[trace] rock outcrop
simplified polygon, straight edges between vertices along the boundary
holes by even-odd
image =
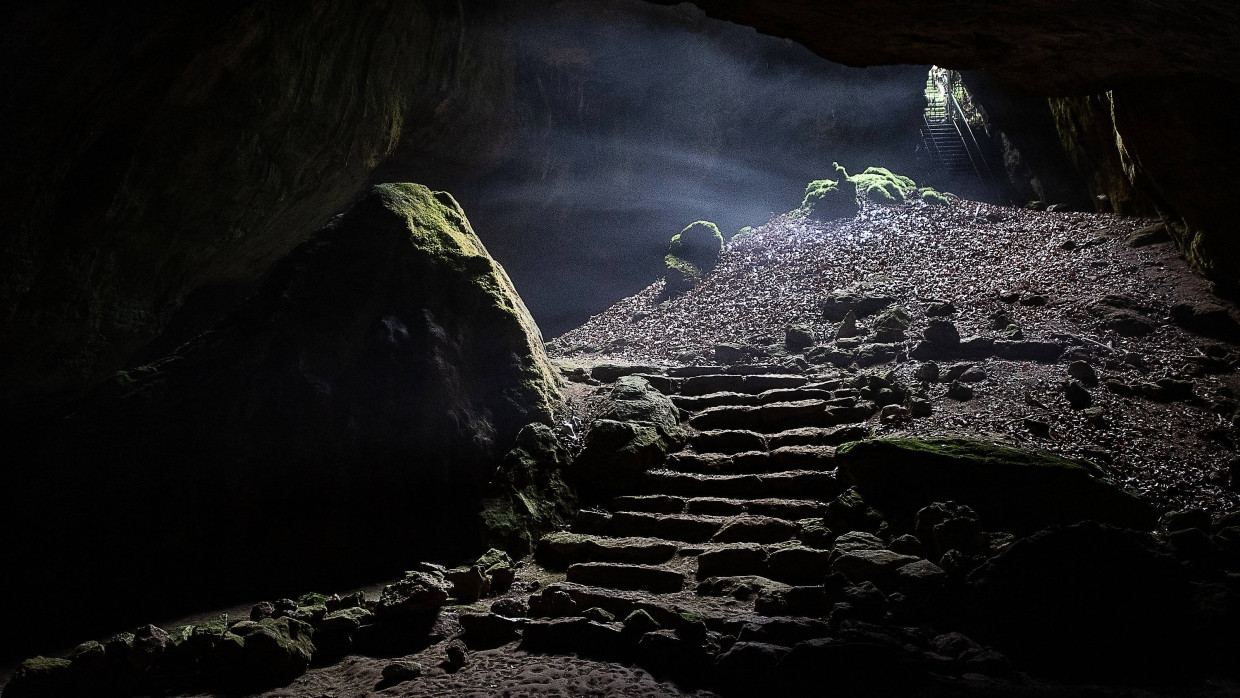
[[[114,606],[156,607],[165,593],[185,597],[184,590],[259,587],[273,581],[352,568],[345,576],[396,566],[413,550],[436,556],[481,545],[479,509],[496,465],[525,424],[548,421],[560,396],[539,333],[503,269],[487,253],[452,196],[412,184],[383,184],[278,264],[261,291],[218,326],[148,367],[118,374],[64,421],[33,437],[44,444],[27,471],[31,480],[6,507],[5,547],[16,565],[31,564],[27,583],[98,604],[101,588],[114,595]],[[145,582],[159,567],[160,584]]]

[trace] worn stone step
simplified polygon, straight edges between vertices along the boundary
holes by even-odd
[[[813,399],[832,400],[836,397],[832,391],[818,389],[802,388],[782,388],[765,391],[757,396],[758,404],[766,404],[774,402],[786,402]]]
[[[692,396],[674,395],[671,399],[677,407],[690,412],[699,412],[712,407],[729,406],[754,406],[758,404],[758,396],[734,392],[716,392],[702,395]]]
[[[768,449],[775,449],[792,446],[837,446],[850,441],[860,440],[869,437],[869,431],[866,427],[854,424],[834,427],[806,427],[791,429],[765,436]]]
[[[703,581],[711,577],[721,577],[765,574],[768,552],[765,547],[756,543],[740,543],[717,547],[699,554],[696,559],[697,565],[696,579]]]
[[[628,511],[664,514],[685,513],[686,500],[681,497],[657,494],[650,495],[630,495],[614,497],[611,504],[612,511]]]
[[[693,514],[724,516],[733,516],[745,513],[747,501],[736,499],[712,497],[697,497],[686,500],[686,513]]]
[[[724,405],[706,408],[690,418],[690,425],[699,430],[732,429],[745,429],[767,433],[805,426],[824,426],[822,417],[827,407],[826,400],[804,400],[791,402],[771,403],[760,406],[742,406]]]
[[[767,449],[766,436],[757,432],[746,430],[710,430],[697,433],[690,437],[689,444],[694,450],[700,453],[709,453],[732,454],[749,451],[762,451]]]
[[[658,538],[667,540],[694,543],[704,542],[711,539],[727,520],[721,517],[684,514],[652,514],[637,512],[616,512],[611,518],[608,528],[609,535],[631,537],[629,536]]]
[[[763,473],[791,469],[786,465],[780,465],[781,462],[786,462],[790,459],[773,460],[766,451],[750,451],[729,455],[710,453],[680,452],[667,457],[665,465],[668,469],[683,472],[728,474],[749,473]]]
[[[677,544],[660,539],[636,537],[614,538],[562,531],[548,534],[538,541],[535,552],[535,560],[551,569],[562,569],[577,562],[605,562],[655,564],[666,562],[675,556],[679,548]]]
[[[623,619],[636,610],[646,611],[655,622],[664,627],[675,627],[684,621],[680,613],[671,604],[659,602],[659,597],[650,597],[647,593],[586,585],[570,582],[559,582],[547,586],[541,592],[530,597],[530,616],[544,616],[572,615],[590,608],[600,608],[611,613],[618,619]],[[559,602],[566,598],[571,603],[565,604]]]
[[[712,497],[746,499],[790,498],[831,500],[844,490],[831,471],[791,471],[763,474],[713,475],[682,473],[662,469],[648,472],[643,477],[643,485],[647,491],[690,497]]]
[[[806,499],[765,498],[745,501],[745,512],[751,514],[769,516],[791,520],[820,517],[824,515],[827,510],[827,504],[818,500]]]
[[[726,543],[776,543],[794,538],[798,530],[798,525],[792,521],[767,516],[751,515],[743,515],[728,518],[715,534],[711,538],[711,542]]]
[[[701,375],[684,378],[679,387],[680,395],[693,396],[722,392],[745,393],[756,395],[769,390],[801,387],[809,382],[805,376],[790,374],[766,374],[750,375],[717,374],[713,375]]]
[[[766,465],[768,471],[795,470],[830,470],[835,468],[835,446],[801,445],[803,446],[782,446],[769,452]]]
[[[570,565],[565,573],[567,581],[578,584],[617,589],[647,591],[657,593],[673,593],[683,589],[685,581],[684,573],[663,567],[619,563],[599,562],[586,562]]]

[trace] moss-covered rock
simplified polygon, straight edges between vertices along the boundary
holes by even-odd
[[[855,441],[841,446],[836,453],[840,476],[892,519],[903,520],[907,525],[917,510],[934,502],[955,501],[975,509],[985,529],[1027,533],[1049,525],[1091,520],[1142,529],[1153,527],[1157,517],[1149,506],[1109,481],[1095,465],[1071,461],[1048,453],[1022,450],[989,442],[969,439],[905,439]]]
[[[66,613],[85,610],[99,596],[147,607],[198,593],[282,583],[312,584],[313,576],[353,569],[359,578],[408,555],[449,557],[475,553],[483,537],[478,512],[498,463],[526,424],[549,421],[561,395],[539,331],[503,269],[491,258],[453,197],[416,184],[382,184],[276,266],[262,289],[215,328],[128,379],[126,389],[104,391],[80,406],[47,455],[46,481],[75,481],[76,488],[32,488],[53,493],[21,504],[30,521],[90,520],[90,527],[32,526],[33,537],[12,561],[48,570],[41,582],[66,597]],[[523,491],[537,521],[545,521],[570,495],[552,476],[527,468],[511,492]],[[60,573],[39,551],[54,546],[77,574]],[[139,581],[157,572],[169,594],[164,600]],[[228,565],[204,565],[201,561],[228,557]]]
[[[650,386],[647,380],[638,376],[625,376],[618,380],[607,405],[597,420],[591,424],[584,449],[573,465],[582,498],[596,499],[621,492],[635,486],[643,472],[658,465],[666,456],[684,443],[685,435],[680,423],[680,412],[670,399]]]
[[[59,658],[39,656],[25,660],[21,663],[4,689],[3,695],[7,698],[52,698],[69,695],[73,687],[71,671],[71,660]]]
[[[950,200],[947,195],[929,187],[926,187],[918,189],[918,195],[923,202],[930,205],[939,206],[944,206],[949,204]]]
[[[719,229],[714,223],[707,221],[697,221],[687,226],[671,238],[665,260],[666,295],[676,295],[688,291],[714,266],[724,247],[724,239]]]
[[[859,210],[855,195],[839,186],[839,180],[820,179],[812,181],[807,185],[802,203],[795,213],[806,218],[822,222],[843,218],[853,218]]]
[[[883,167],[870,167],[857,175],[848,175],[847,171],[837,163],[832,164],[841,176],[855,186],[857,197],[876,203],[888,204],[903,203],[909,193],[916,191],[916,184],[911,178],[895,174]]]
[[[697,221],[688,225],[670,239],[668,254],[681,259],[702,270],[707,270],[713,267],[724,247],[723,237],[719,229],[714,223],[707,221]]]
[[[533,544],[542,533],[564,526],[575,512],[577,499],[576,492],[565,479],[569,460],[567,452],[549,426],[538,423],[525,426],[518,435],[516,446],[504,458],[496,470],[491,483],[493,494],[482,502],[481,514],[486,542],[522,558],[532,552]],[[499,558],[488,562],[487,567],[502,562]]]

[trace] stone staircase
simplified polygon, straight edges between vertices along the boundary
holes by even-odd
[[[869,435],[865,422],[878,413],[879,406],[839,379],[815,380],[802,375],[746,372],[726,372],[684,375],[694,369],[672,370],[669,377],[651,376],[651,382],[688,415],[688,445],[645,474],[634,492],[613,497],[605,507],[583,509],[569,530],[549,534],[540,540],[534,557],[543,567],[566,572],[566,581],[549,585],[531,598],[522,644],[534,650],[567,651],[635,660],[653,671],[663,668],[679,676],[709,676],[711,685],[728,676],[754,689],[794,647],[841,632],[839,626],[829,630],[827,618],[837,607],[844,578],[832,571],[851,534],[837,537],[825,527],[823,516],[848,517],[845,489],[835,476],[835,446]],[[874,560],[886,572],[918,558],[882,551],[897,560]],[[858,548],[884,548],[878,537],[863,532]]]

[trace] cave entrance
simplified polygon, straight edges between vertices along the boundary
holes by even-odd
[[[992,176],[975,129],[982,131],[982,138],[986,137],[984,116],[976,106],[964,85],[959,72],[931,65],[926,79],[925,94],[926,103],[921,130],[923,143],[934,165],[951,178],[973,182],[983,186],[991,180]]]

